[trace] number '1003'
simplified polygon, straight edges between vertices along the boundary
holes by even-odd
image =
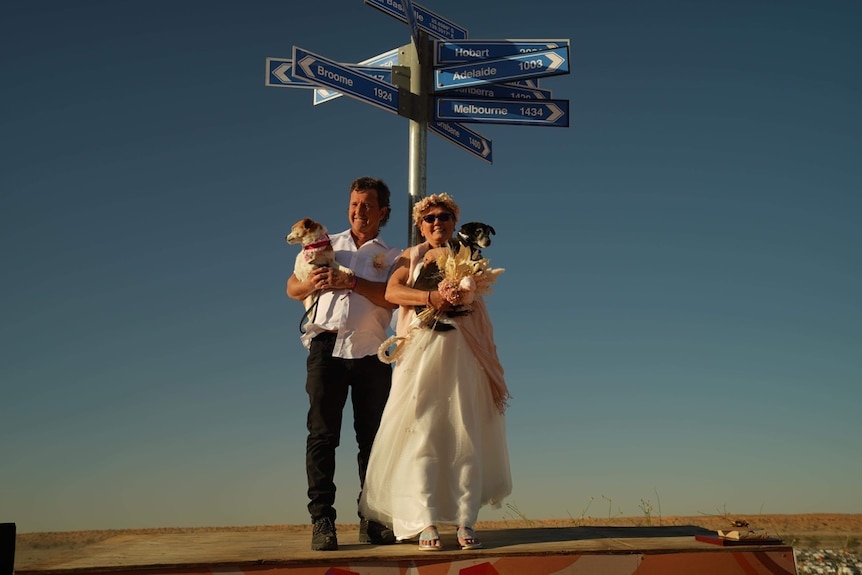
[[[539,70],[544,68],[544,63],[540,58],[535,60],[530,60],[519,62],[519,66],[520,70],[524,71],[529,70]]]

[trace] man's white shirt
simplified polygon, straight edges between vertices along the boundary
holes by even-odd
[[[325,331],[338,331],[333,356],[346,359],[354,359],[377,354],[380,345],[388,336],[387,331],[391,326],[393,310],[378,306],[363,296],[348,289],[336,290],[324,290],[320,292],[316,310],[310,313],[311,322],[305,325],[306,332],[301,336],[302,343],[309,349],[312,338]],[[388,247],[379,237],[368,241],[357,248],[350,230],[330,235],[336,262],[351,269],[357,277],[373,282],[386,283],[401,250]],[[301,251],[296,258],[304,257]]]

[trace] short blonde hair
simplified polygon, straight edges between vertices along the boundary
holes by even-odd
[[[421,218],[426,211],[433,207],[442,207],[452,214],[457,222],[460,213],[460,209],[449,194],[445,193],[433,194],[422,199],[414,204],[412,213],[414,223],[417,228],[421,228]]]

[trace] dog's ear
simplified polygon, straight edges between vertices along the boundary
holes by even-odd
[[[302,221],[302,227],[308,230],[313,228],[314,222],[311,218],[305,217]]]
[[[495,235],[496,233],[493,227],[489,225],[488,224],[488,228],[489,230],[491,235]]]

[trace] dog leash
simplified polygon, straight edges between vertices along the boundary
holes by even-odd
[[[316,319],[316,314],[319,300],[320,296],[319,290],[315,297],[313,302],[310,306],[304,313],[300,320],[299,325],[299,330],[301,334],[305,334],[307,332],[304,328],[303,323],[305,320],[309,320],[309,323],[313,323]],[[310,317],[313,312],[314,315]]]

